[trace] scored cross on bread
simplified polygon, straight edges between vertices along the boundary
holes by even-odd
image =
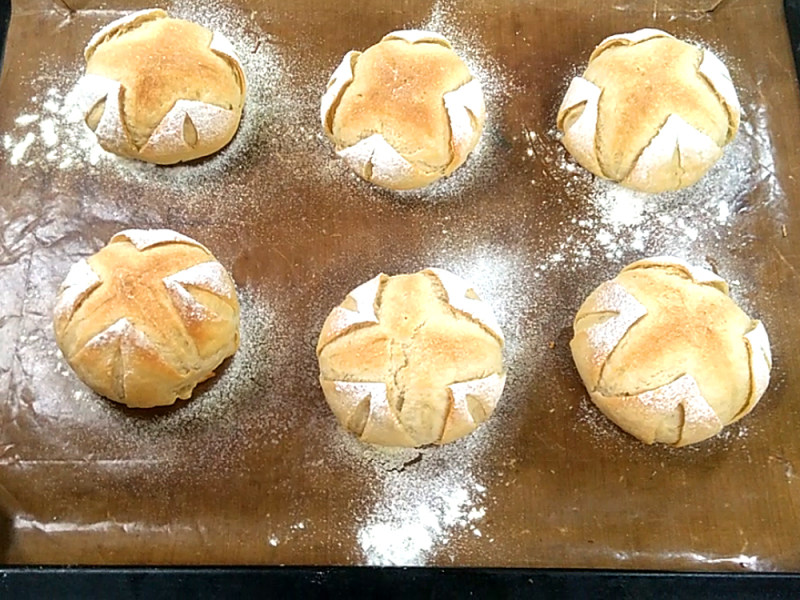
[[[127,230],[114,235],[109,244],[96,254],[75,264],[62,285],[54,312],[54,325],[57,342],[67,360],[83,381],[100,394],[129,406],[142,407],[172,404],[176,398],[188,398],[196,384],[213,375],[213,370],[239,347],[239,307],[234,284],[224,268],[202,244],[171,230]]]
[[[695,183],[721,156],[723,147],[733,139],[739,126],[740,106],[728,70],[713,53],[676,39],[667,33],[656,29],[644,29],[633,33],[611,36],[597,46],[582,77],[573,78],[558,113],[557,126],[563,133],[563,144],[580,164],[595,174],[641,191],[656,192],[678,189]]]
[[[394,189],[409,189],[421,187],[450,174],[464,162],[479,140],[485,120],[485,105],[480,84],[443,36],[429,31],[408,30],[389,33],[381,41],[364,52],[349,51],[332,75],[322,99],[320,116],[324,130],[335,144],[337,152],[360,177],[377,184]]]
[[[86,99],[85,113],[87,125],[95,132],[101,145],[111,152],[132,158],[163,164],[192,160],[215,152],[227,144],[237,129],[244,101],[246,84],[241,65],[231,44],[223,35],[187,21],[170,18],[164,10],[152,9],[134,13],[111,23],[94,36],[85,49],[86,73],[79,84]]]
[[[573,339],[570,344],[577,368],[593,402],[620,427],[647,443],[661,442],[679,446],[695,443],[715,435],[726,425],[750,413],[767,388],[772,361],[767,334],[761,322],[749,318],[729,297],[727,284],[713,272],[692,266],[675,257],[655,257],[635,262],[625,268],[615,279],[600,285],[584,302],[575,318]]]
[[[461,278],[441,269],[427,269],[415,274],[390,277],[382,274],[353,290],[342,304],[332,311],[322,329],[317,347],[321,373],[320,381],[328,403],[342,425],[367,442],[395,446],[416,446],[447,443],[468,434],[491,415],[502,392],[505,380],[502,358],[503,335],[491,310]]]

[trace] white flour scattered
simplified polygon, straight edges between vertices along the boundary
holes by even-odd
[[[385,448],[363,444],[348,432],[338,429],[333,444],[343,460],[356,461],[379,488],[378,497],[374,504],[364,507],[364,512],[356,517],[359,525],[357,539],[366,565],[424,565],[434,560],[453,555],[458,546],[457,537],[470,533],[475,537],[483,536],[477,525],[487,513],[487,489],[480,481],[479,471],[480,455],[485,452],[489,436],[482,427],[470,436],[446,446],[417,449]]]
[[[380,503],[373,509],[359,530],[358,539],[367,565],[394,565],[405,566],[424,565],[434,552],[447,544],[456,531],[469,529],[478,537],[482,534],[475,524],[481,520],[486,513],[482,504],[485,488],[474,480],[470,473],[463,473],[462,477],[453,477],[453,473],[448,470],[435,477],[425,472],[421,475],[405,471],[388,475],[385,482]]]
[[[493,504],[486,477],[497,485],[498,473],[493,471],[491,477],[484,472],[485,461],[501,452],[503,419],[496,414],[469,436],[449,444],[419,448],[388,448],[362,443],[353,435],[340,427],[331,430],[326,444],[339,461],[353,464],[361,480],[370,482],[365,488],[366,498],[354,515],[358,528],[356,537],[364,565],[403,565],[448,564],[456,560],[459,550],[467,547],[474,538],[484,538],[484,543],[493,543],[494,539],[485,535],[480,526]],[[374,488],[376,496],[369,499]]]
[[[560,143],[560,135],[554,127],[558,107],[554,106],[548,119],[552,127],[541,136],[524,128],[520,135],[525,142],[525,157],[539,159],[547,177],[556,181],[567,190],[566,200],[589,200],[573,212],[580,215],[561,223],[563,242],[544,263],[548,267],[566,258],[568,265],[580,266],[624,261],[654,254],[672,254],[702,265],[708,256],[716,256],[721,241],[730,234],[739,213],[748,210],[747,201],[749,194],[762,180],[776,186],[769,128],[759,99],[746,97],[752,92],[746,84],[749,75],[741,71],[737,61],[697,40],[689,40],[719,56],[730,68],[741,97],[742,109],[740,129],[734,140],[725,147],[722,158],[694,185],[679,191],[654,194],[638,192],[592,175],[572,159]],[[561,87],[564,92],[572,79],[582,73],[585,65],[575,65],[564,73]]]
[[[35,114],[28,114],[19,116],[15,120],[15,124],[23,127],[31,124],[39,119],[39,115]]]
[[[509,400],[506,393],[492,419],[468,437],[446,446],[420,449],[382,449],[360,443],[349,433],[339,430],[331,445],[341,450],[342,460],[360,462],[379,488],[378,497],[364,508],[360,518],[357,538],[364,562],[370,565],[420,565],[451,560],[464,536],[483,538],[485,534],[479,526],[490,505],[487,489],[482,483],[480,455],[487,450],[487,440],[496,439],[503,420],[512,413],[504,404]],[[498,159],[493,135],[498,127],[511,82],[477,40],[467,36],[455,26],[453,10],[444,3],[436,2],[428,19],[421,23],[407,23],[404,28],[426,29],[445,35],[482,84],[487,106],[487,121],[482,140],[463,166],[452,175],[422,190],[389,194],[428,203],[458,198],[460,190],[486,179],[492,172]],[[446,222],[440,235],[441,247],[433,246],[419,264],[408,265],[406,271],[411,272],[427,266],[440,266],[466,278],[492,306],[506,336],[506,354],[510,363],[521,347],[517,316],[530,304],[530,296],[518,277],[521,271],[513,256],[502,253],[490,245],[476,244],[471,253],[450,244]],[[369,185],[353,179],[354,186]]]
[[[34,82],[46,88],[31,98],[32,108],[39,108],[36,114],[23,114],[15,119],[16,129],[4,136],[4,149],[11,151],[10,164],[30,167],[39,164],[51,165],[61,169],[80,168],[96,165],[103,156],[110,156],[100,148],[93,133],[83,124],[82,95],[79,88],[69,88],[80,75],[68,68],[54,74],[43,72]]]
[[[759,161],[763,155],[770,153],[770,148],[763,145],[763,137],[753,134],[751,125],[743,122],[742,129],[733,142],[725,148],[723,157],[698,183],[683,190],[658,194],[648,194],[628,189],[620,185],[592,175],[575,163],[560,145],[555,129],[548,132],[551,156],[547,166],[551,175],[561,181],[576,200],[586,199],[579,209],[580,214],[561,224],[563,241],[542,264],[546,267],[565,262],[577,266],[594,262],[621,261],[650,254],[670,254],[702,263],[705,259],[705,248],[713,246],[727,234],[747,194],[763,175]]]
[[[34,133],[28,131],[23,138],[15,145],[11,140],[6,147],[7,150],[11,149],[11,155],[9,161],[12,165],[17,165],[22,161],[30,147],[36,139]]]

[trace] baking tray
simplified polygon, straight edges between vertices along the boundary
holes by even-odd
[[[427,2],[358,12],[359,27],[330,31],[324,9],[295,30],[301,9],[264,5],[243,33],[250,47],[303,48],[322,38],[324,48],[298,69],[304,80],[260,81],[267,101],[250,114],[275,119],[225,156],[224,167],[274,194],[248,198],[245,187],[232,184],[225,199],[244,197],[243,205],[209,207],[161,181],[154,189],[151,170],[107,171],[101,159],[77,177],[42,166],[3,165],[4,208],[22,206],[44,218],[6,220],[6,249],[15,247],[7,234],[22,232],[26,288],[42,292],[26,299],[28,331],[16,331],[16,358],[31,365],[41,352],[41,369],[31,374],[34,385],[13,398],[41,402],[37,436],[14,439],[17,458],[3,463],[4,507],[12,518],[5,559],[14,563],[225,563],[360,564],[366,561],[357,534],[379,511],[364,510],[363,494],[347,496],[347,487],[362,491],[364,471],[384,486],[401,483],[336,430],[313,383],[313,338],[325,313],[348,289],[377,270],[392,272],[419,268],[424,258],[469,275],[500,309],[511,340],[511,388],[492,424],[459,449],[424,453],[422,476],[436,475],[440,457],[454,461],[448,468],[486,488],[476,509],[482,518],[447,531],[447,544],[422,557],[427,564],[682,569],[797,569],[791,424],[796,422],[792,348],[797,326],[787,316],[797,289],[797,256],[790,243],[797,216],[791,209],[796,150],[788,133],[797,129],[797,91],[780,4],[732,1],[702,8],[668,5],[601,8],[588,20],[580,3],[553,7],[478,2],[437,16]],[[709,44],[728,58],[743,94],[752,138],[767,131],[773,149],[742,177],[748,192],[729,201],[736,217],[697,236],[712,241],[714,253],[699,257],[739,283],[733,293],[773,331],[777,367],[769,394],[747,424],[693,452],[640,447],[603,422],[586,403],[567,351],[569,316],[586,292],[639,253],[592,242],[603,254],[559,275],[554,256],[567,254],[571,221],[591,193],[596,212],[610,194],[575,173],[551,139],[550,124],[559,95],[602,31],[606,33],[653,24]],[[38,341],[33,331],[46,332],[48,296],[71,259],[99,247],[116,228],[127,226],[174,226],[208,243],[233,273],[251,306],[266,299],[270,287],[315,300],[295,303],[301,325],[296,346],[262,309],[249,314],[277,330],[302,378],[291,381],[293,419],[276,444],[249,405],[220,403],[226,372],[190,404],[160,414],[162,446],[141,448],[150,420],[101,403],[63,372],[57,390],[36,388],[36,379],[60,368],[46,334]],[[279,85],[315,94],[343,51],[368,44],[389,29],[438,20],[485,71],[498,113],[471,168],[425,197],[382,193],[344,175],[309,117],[307,132],[288,120]],[[31,105],[22,67],[41,69],[47,36],[16,35],[12,22],[8,62],[1,84],[4,98],[12,80],[22,88],[0,115],[5,130]],[[37,2],[23,5],[20,18],[48,27],[77,53],[90,32],[115,14],[85,6],[48,21]],[[530,266],[529,254],[547,266],[540,279],[558,292],[556,303],[545,293],[527,303],[494,275],[515,261]],[[607,486],[620,460],[632,461],[625,473],[661,510],[654,532],[642,527],[653,515],[642,498],[624,506],[637,520],[608,509],[620,494]],[[274,445],[305,464],[323,464],[323,480],[335,483],[322,502],[268,451]],[[104,426],[124,427],[136,422],[127,455],[108,458]],[[555,499],[572,498],[578,490],[585,494],[568,508],[603,516],[576,520],[553,510]],[[162,454],[212,456],[215,461],[172,469]],[[130,501],[131,491],[144,489],[168,494],[141,507]],[[693,513],[675,473],[700,485],[689,497],[701,505]],[[298,163],[324,173],[283,184]],[[757,17],[762,25],[758,42],[735,31]],[[58,219],[87,213],[64,241]],[[536,350],[524,345],[522,320],[537,340],[549,342]],[[489,249],[476,256],[476,222],[481,225]],[[275,344],[263,344],[264,355],[282,367]],[[746,546],[732,534],[731,523],[748,531]],[[360,529],[347,517],[352,508],[362,510]],[[693,536],[690,525],[699,518],[707,535]],[[214,495],[214,506],[194,501],[200,492]],[[432,232],[449,243],[431,251]],[[185,184],[197,183],[183,171],[172,171]],[[598,222],[613,229],[620,221],[599,216]],[[312,430],[317,448],[298,438]],[[323,531],[305,533],[306,517]],[[208,399],[222,404],[226,411],[210,410]],[[708,491],[731,480],[719,496]],[[467,470],[459,454],[475,457]],[[669,500],[684,500],[684,515]],[[254,396],[270,388],[253,383]],[[341,542],[349,522],[350,546]],[[654,246],[686,238],[676,234]],[[743,496],[720,498],[732,488]],[[220,477],[208,482],[209,465]],[[314,34],[298,40],[298,28]],[[711,503],[722,513],[709,516]]]

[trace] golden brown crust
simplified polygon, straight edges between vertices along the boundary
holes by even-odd
[[[709,52],[679,40],[659,30],[641,30],[605,39],[594,51],[584,74],[574,81],[559,111],[558,126],[564,133],[564,144],[573,156],[586,168],[598,175],[642,191],[657,192],[684,187],[697,181],[721,155],[721,148],[733,138],[738,127],[739,108],[728,72],[719,60]]]
[[[198,24],[168,17],[164,11],[148,11],[92,41],[86,52],[86,74],[121,84],[121,119],[130,147],[107,140],[98,132],[101,141],[107,149],[134,158],[165,164],[188,160],[214,152],[229,142],[237,128],[244,101],[245,79],[237,58],[213,48],[212,39],[215,34]],[[179,148],[169,147],[159,148],[158,143],[148,146],[149,141],[167,115],[179,101],[195,102],[230,113],[231,118],[199,119],[184,137],[187,143]],[[100,115],[94,114],[87,122],[96,127]],[[95,105],[102,114],[103,105]]]
[[[612,47],[592,58],[583,77],[603,89],[598,121],[598,157],[605,176],[615,180],[623,180],[632,169],[636,159],[671,114],[678,114],[691,125],[708,136],[720,146],[726,144],[728,129],[728,113],[715,94],[710,93],[706,82],[697,75],[703,52],[696,47],[671,37],[658,37],[635,45]]]
[[[442,100],[443,95],[460,87],[471,79],[469,71],[458,55],[449,48],[435,43],[411,44],[403,40],[381,41],[365,51],[356,62],[353,81],[341,98],[333,122],[333,135],[339,148],[352,146],[365,137],[365,132],[381,133],[389,144],[406,157],[426,166],[428,170],[441,170],[451,161],[450,134],[447,115]]]
[[[352,52],[345,56],[346,68],[340,67],[331,82],[336,94],[323,97],[322,119],[324,128],[339,152],[361,176],[377,184],[396,189],[409,189],[424,186],[451,172],[461,165],[477,143],[485,120],[485,109],[479,84],[473,78],[466,65],[443,37],[425,32],[409,31],[392,33],[362,53]],[[380,136],[385,147],[352,150],[372,136]],[[392,152],[397,156],[381,157]]]
[[[725,425],[739,418],[743,411],[749,411],[764,391],[754,389],[753,360],[748,335],[759,324],[748,317],[729,297],[725,283],[709,271],[690,267],[681,261],[659,257],[630,264],[613,280],[600,286],[587,298],[576,315],[571,346],[576,365],[593,401],[622,428],[648,443],[658,441],[678,445],[693,443],[714,435]],[[765,333],[758,341],[759,351],[769,354]]]
[[[188,398],[196,384],[213,375],[213,370],[238,347],[239,306],[233,282],[207,249],[188,238],[176,240],[166,233],[160,243],[142,244],[132,229],[131,238],[119,234],[105,247],[72,270],[60,292],[54,315],[55,338],[66,359],[83,380],[100,394],[133,407],[143,407],[172,404],[177,397]]]
[[[369,288],[357,298],[350,297],[340,306],[362,317],[344,320],[340,307],[334,310],[321,330],[318,351],[323,391],[342,425],[355,431],[364,440],[379,444],[422,445],[450,441],[469,432],[491,414],[504,382],[501,334],[478,320],[480,301],[476,301],[474,314],[468,314],[455,308],[442,281],[436,270],[427,270],[411,275],[385,276],[381,285]],[[452,417],[449,429],[446,424],[455,400],[466,406],[469,402],[469,397],[474,397],[481,410],[465,411],[460,419]],[[475,381],[494,378],[482,384],[453,391],[453,384]],[[356,412],[370,409],[370,418],[358,418]],[[372,395],[366,408],[358,409],[359,402]],[[376,402],[386,403],[382,413],[376,414]],[[375,306],[374,320],[369,311]],[[363,434],[369,428],[370,439]]]

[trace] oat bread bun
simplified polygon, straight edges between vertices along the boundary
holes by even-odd
[[[170,230],[125,230],[113,236],[108,245],[92,256],[73,265],[60,289],[54,312],[56,342],[70,365],[84,382],[101,395],[129,406],[142,408],[174,404],[176,398],[188,399],[197,384],[211,377],[222,361],[237,350],[239,342],[239,307],[234,283],[224,268],[204,246],[190,238]]]
[[[328,403],[342,426],[353,432],[363,441],[379,445],[412,447],[447,443],[470,433],[491,415],[502,393],[506,376],[502,360],[503,335],[491,309],[465,280],[442,269],[430,268],[414,274],[390,276],[381,274],[356,288],[330,313],[321,331],[317,347],[322,388]]]
[[[600,43],[593,51],[584,75],[572,80],[558,113],[557,126],[563,134],[563,143],[572,156],[584,167],[595,174],[636,190],[655,193],[687,187],[700,179],[722,154],[722,148],[734,138],[739,126],[740,105],[728,70],[714,54],[655,29],[643,29],[632,33],[611,36]]]
[[[80,84],[85,91],[85,122],[94,131],[102,148],[119,155],[159,164],[170,164],[193,160],[216,152],[227,144],[237,131],[245,98],[245,76],[231,44],[223,35],[191,22],[172,18],[159,8],[134,13],[111,23],[94,35],[85,49],[86,73]]]
[[[349,51],[333,74],[321,102],[321,119],[324,130],[335,145],[336,152],[361,178],[381,186],[397,190],[420,188],[450,174],[464,162],[479,140],[485,120],[485,106],[481,85],[444,37],[429,31],[407,30],[392,32],[364,52]]]
[[[736,421],[750,412],[767,389],[772,360],[768,338],[763,325],[747,316],[728,296],[728,286],[721,278],[706,269],[694,267],[677,258],[661,256],[638,261],[626,267],[612,280],[601,284],[585,301],[576,315],[571,349],[578,370],[592,400],[602,412],[623,429],[646,443],[660,442],[680,446],[696,443],[715,435],[726,425]]]

